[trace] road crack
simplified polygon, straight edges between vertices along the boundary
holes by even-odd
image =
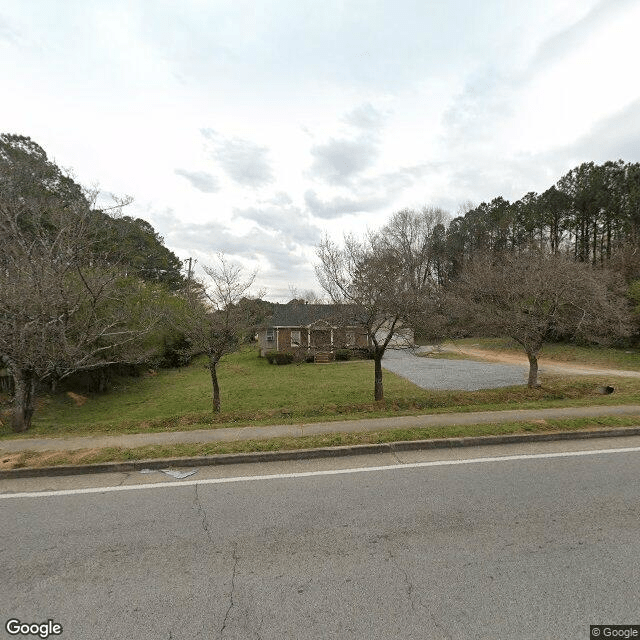
[[[406,570],[400,567],[396,564],[397,568],[403,573],[405,581],[407,597],[408,597],[412,610],[415,614],[416,610],[416,604],[414,600],[413,593],[413,585]]]
[[[396,558],[391,551],[392,550],[387,549],[387,551],[389,558],[392,562],[397,570],[403,575],[404,579],[405,587],[404,589],[406,593],[411,609],[415,613],[416,611],[416,603],[414,599],[413,589],[413,585],[408,573],[398,562]]]
[[[452,636],[448,633],[446,629],[440,624],[432,613],[429,613],[430,618],[434,626],[444,635],[447,640],[453,640]]]
[[[255,636],[256,636],[256,640],[262,640],[262,636],[260,634],[264,621],[264,614],[262,614],[259,626],[258,627],[254,632]]]
[[[118,484],[117,486],[122,486],[127,479],[131,476],[131,472],[125,472],[125,474],[123,478]]]
[[[237,569],[239,558],[237,554],[237,542],[234,546],[232,556],[234,560],[231,582],[231,587],[229,599],[229,605],[224,617],[222,625],[220,631],[220,638],[222,638],[225,630],[230,612],[234,605],[235,579],[236,579]]]
[[[211,536],[210,527],[205,509],[200,501],[198,493],[198,486],[196,483],[194,486],[195,493],[194,502],[202,520],[202,527],[209,541],[209,542],[213,544],[213,541]]]
[[[400,574],[402,574],[404,581],[404,588],[410,608],[413,614],[418,614],[417,607],[419,606],[424,610],[428,612],[427,607],[421,602],[416,600],[414,592],[414,586],[408,572],[400,563],[389,547],[386,551],[389,560]],[[388,543],[388,536],[380,536],[386,539]],[[429,615],[433,618],[429,611]]]

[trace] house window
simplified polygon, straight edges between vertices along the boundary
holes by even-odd
[[[356,342],[356,338],[355,331],[347,331],[346,334],[346,345],[350,347],[355,346]]]
[[[292,330],[291,333],[291,346],[293,347],[297,347],[301,346],[301,331],[299,330]]]
[[[274,330],[272,329],[268,329],[266,332],[266,339],[269,343],[270,342],[274,341]]]

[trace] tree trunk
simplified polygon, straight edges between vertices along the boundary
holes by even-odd
[[[34,412],[35,390],[36,381],[35,376],[32,371],[26,370],[22,370],[13,375],[14,383],[14,410],[12,420],[12,428],[14,432],[25,432],[30,428],[31,424],[32,416]]]
[[[382,362],[383,353],[380,353],[376,350],[374,357],[375,372],[374,377],[374,400],[379,401],[384,399],[383,381],[382,374],[382,367],[381,360]]]
[[[529,367],[528,388],[536,388],[539,386],[538,379],[538,366],[537,353],[527,352],[530,368]]]
[[[213,391],[213,411],[217,413],[220,412],[221,403],[220,402],[220,394],[217,376],[217,366],[218,360],[211,357],[209,359],[209,367],[211,376]]]

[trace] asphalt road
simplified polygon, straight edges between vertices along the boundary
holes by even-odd
[[[3,622],[11,617],[30,622],[52,619],[64,626],[61,638],[170,639],[440,638],[523,639],[589,638],[589,623],[640,624],[638,601],[640,554],[640,437],[596,442],[542,443],[522,449],[511,446],[405,454],[401,460],[378,456],[225,469],[201,469],[198,475],[179,482],[160,474],[3,481],[0,490],[0,604]],[[72,493],[20,496],[19,492],[46,489]]]
[[[528,367],[521,365],[510,365],[487,362],[478,362],[470,360],[454,360],[420,357],[413,354],[411,350],[405,349],[387,349],[382,362],[384,368],[397,374],[426,389],[449,390],[476,390],[526,384],[528,373]]]

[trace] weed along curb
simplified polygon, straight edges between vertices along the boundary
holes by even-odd
[[[577,431],[557,431],[534,433],[461,437],[369,444],[290,450],[226,454],[192,457],[181,457],[81,465],[63,465],[57,466],[0,470],[0,479],[7,479],[139,471],[143,469],[164,469],[168,467],[194,467],[311,459],[435,449],[440,449],[503,444],[512,444],[551,441],[588,439],[606,437],[620,437],[640,435],[640,426],[635,427],[603,428],[588,429]]]

